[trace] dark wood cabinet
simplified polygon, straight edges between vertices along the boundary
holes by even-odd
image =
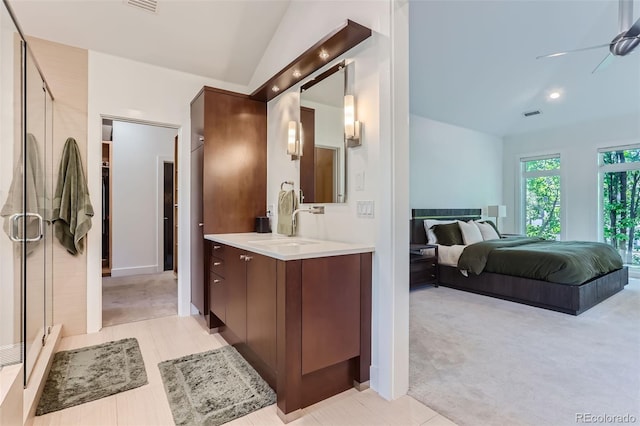
[[[203,181],[203,212],[204,234],[220,233],[249,232],[254,231],[255,217],[266,215],[266,194],[267,110],[266,103],[252,99],[245,95],[204,86],[192,103],[191,114],[192,128],[204,138]]]
[[[209,294],[212,317],[219,322],[219,331],[277,392],[278,409],[284,416],[369,380],[369,372],[371,361],[371,289],[372,253],[366,253],[284,261],[219,243],[210,243],[208,262],[211,280]]]
[[[191,103],[191,124],[192,214],[193,220],[192,241],[202,242],[203,234],[243,232],[253,232],[256,217],[266,215],[266,184],[267,110],[265,102],[251,99],[246,95],[204,86]],[[191,303],[208,318],[210,329],[221,325],[208,314],[214,310],[210,303],[219,299],[225,288],[229,290],[229,284],[214,286],[212,280],[218,280],[217,284],[221,284],[220,278],[228,279],[219,268],[213,272],[208,264],[209,256],[206,249],[202,260],[202,251],[192,248],[192,253],[198,253],[191,264]],[[220,312],[221,307],[217,305],[216,310]],[[218,278],[213,277],[214,272],[218,274]]]
[[[245,259],[246,251],[238,249],[234,247],[227,246],[225,249],[225,269],[226,307],[226,318],[225,322],[226,328],[222,335],[233,345],[246,342],[247,328],[247,297],[246,274],[246,263]]]
[[[226,283],[224,269],[225,255],[225,246],[215,243],[209,243],[210,256],[209,267],[209,304],[210,310],[217,318],[219,323],[224,323],[226,320]]]
[[[247,253],[246,264],[247,306],[247,345],[272,370],[276,371],[276,259],[253,253]]]

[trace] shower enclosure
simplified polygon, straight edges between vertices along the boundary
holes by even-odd
[[[2,227],[0,234],[0,367],[22,362],[24,366],[24,381],[26,385],[52,324],[52,253],[53,236],[51,221],[53,186],[53,97],[33,55],[7,3],[3,0],[0,10],[0,220]]]

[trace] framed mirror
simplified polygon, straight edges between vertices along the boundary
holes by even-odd
[[[302,128],[303,144],[303,154],[300,158],[300,203],[344,203],[346,199],[346,150],[344,132],[344,102],[346,75],[346,70],[344,60],[301,86],[300,103],[300,119]]]

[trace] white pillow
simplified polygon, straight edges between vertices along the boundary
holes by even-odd
[[[472,244],[483,241],[483,237],[478,227],[475,222],[471,221],[467,222],[458,221],[458,223],[462,236],[464,244],[467,245]]]
[[[484,241],[498,239],[500,238],[493,226],[492,227],[489,223],[481,222],[475,222],[481,233]]]
[[[457,222],[457,220],[443,220],[425,219],[423,223],[425,228],[427,239],[427,244],[437,244],[437,238],[435,234],[431,228],[436,225],[443,224],[448,224]]]

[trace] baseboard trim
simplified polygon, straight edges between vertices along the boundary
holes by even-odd
[[[42,349],[28,383],[24,390],[23,415],[23,423],[27,425],[31,424],[35,415],[35,411],[41,395],[53,361],[54,354],[56,353],[61,337],[62,325],[58,324],[51,328],[51,332],[47,338],[45,346]]]
[[[159,273],[157,265],[145,265],[147,266],[142,266],[123,268],[111,268],[111,277],[119,277],[136,275],[151,274]]]

